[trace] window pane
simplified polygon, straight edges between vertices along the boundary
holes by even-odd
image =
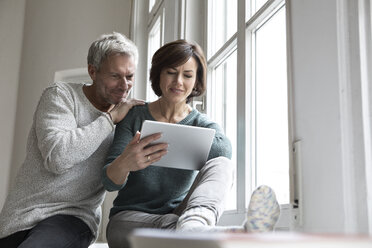
[[[156,0],[149,0],[149,13],[150,13],[152,9],[156,2]]]
[[[227,59],[214,69],[214,73],[211,88],[207,90],[211,90],[210,98],[211,96],[211,118],[217,122],[224,130],[226,135],[230,139],[232,146],[232,161],[236,171],[236,154],[237,134],[236,95],[236,79],[237,81],[236,72],[237,71],[236,64],[236,51],[234,51]],[[230,193],[227,198],[226,210],[236,209],[236,178],[234,185]]]
[[[253,0],[255,3],[255,12],[256,12],[268,1],[266,0]]]
[[[256,182],[257,186],[263,184],[271,186],[276,192],[280,204],[284,204],[289,203],[289,161],[288,138],[288,112],[287,91],[286,46],[285,11],[284,7],[259,28],[255,33],[255,47],[256,83],[255,87],[256,91],[255,100],[256,124],[255,122],[256,136],[256,145],[255,149],[256,161]]]
[[[161,44],[161,25],[160,18],[159,16],[149,34],[148,43],[148,74],[151,67],[151,62],[153,54],[160,48]],[[146,100],[150,102],[154,101],[158,98],[153,91],[151,86],[151,82],[149,80],[146,89]]]
[[[211,57],[216,51],[222,47],[224,43],[228,40],[236,33],[237,29],[237,0],[209,0],[208,26],[209,30],[208,41],[208,57]]]
[[[246,20],[247,20],[259,10],[268,0],[245,0],[246,6]]]

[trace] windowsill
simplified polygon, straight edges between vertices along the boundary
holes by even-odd
[[[106,243],[95,243],[91,245],[90,244],[89,248],[109,248],[108,244]]]

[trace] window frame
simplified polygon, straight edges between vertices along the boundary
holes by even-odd
[[[238,0],[237,32],[230,38],[211,57],[208,53],[208,82],[210,86],[213,81],[213,69],[230,54],[235,48],[240,56],[237,56],[237,113],[237,178],[237,209],[225,211],[219,223],[222,225],[235,225],[240,223],[245,218],[247,210],[247,201],[254,188],[255,180],[254,149],[254,140],[249,137],[255,129],[251,119],[254,113],[254,105],[252,97],[254,90],[254,70],[253,66],[254,56],[252,40],[255,30],[274,15],[280,9],[285,5],[286,0],[269,0],[247,20],[246,10],[251,11],[245,0]],[[292,198],[289,204],[281,204],[281,208],[282,212],[281,217],[276,227],[277,230],[290,230],[292,215]],[[291,144],[292,137],[290,132],[288,133],[289,159],[289,167],[291,172],[292,163]],[[211,101],[208,94],[206,103],[207,109],[207,114],[210,110]],[[292,187],[292,180],[290,175],[290,188],[290,192]],[[205,11],[209,21],[208,10],[208,6]],[[245,164],[251,164],[250,169]],[[209,36],[211,32],[207,28]],[[245,53],[245,57],[240,55]],[[291,125],[289,120],[289,130]],[[294,196],[291,192],[289,196]],[[208,52],[212,49],[207,49]],[[290,115],[290,110],[287,114]]]
[[[343,212],[346,204],[342,199],[353,199],[355,195],[365,198],[365,190],[371,197],[370,183],[371,173],[368,173],[367,180],[348,174],[345,168],[340,172],[330,165],[341,162],[352,166],[351,170],[366,170],[370,172],[371,156],[370,149],[372,142],[371,134],[367,137],[360,135],[362,124],[354,117],[352,125],[346,126],[346,131],[340,132],[333,127],[341,124],[350,123],[348,119],[335,120],[324,113],[330,109],[334,112],[340,111],[339,99],[334,99],[343,93],[352,96],[341,107],[354,107],[353,112],[347,112],[347,116],[358,117],[360,109],[356,104],[362,97],[369,107],[372,96],[371,88],[367,87],[371,80],[371,75],[363,75],[364,82],[360,86],[360,68],[358,63],[351,63],[338,57],[337,48],[343,52],[359,56],[363,48],[368,51],[367,64],[364,70],[371,65],[371,43],[361,44],[355,37],[356,29],[369,27],[363,31],[371,39],[371,19],[372,5],[370,0],[349,1],[345,0],[321,1],[309,1],[305,5],[296,1],[286,0],[287,44],[287,53],[289,122],[290,156],[290,173],[291,205],[285,206],[288,210],[282,209],[282,216],[287,215],[290,220],[291,229],[310,231],[355,231],[365,230],[372,233],[372,201],[363,202],[345,201],[352,207]],[[185,7],[176,19],[180,21],[179,30],[183,29],[177,37],[195,40],[207,51],[205,42],[206,26],[200,23],[206,23],[205,6],[207,1],[193,0],[175,0]],[[146,35],[147,23],[144,13],[148,14],[148,8],[142,8],[148,1],[133,0],[134,9],[132,19],[131,37],[140,49],[140,57],[134,89],[134,97],[145,99],[144,79],[147,66],[141,64],[147,49],[147,39]],[[344,161],[342,149],[334,150],[320,161],[311,154],[320,153],[328,146],[339,147],[339,140],[351,133],[352,143],[348,142],[350,150],[357,151],[358,158],[362,157],[368,160],[368,164],[358,160]],[[340,64],[349,71],[354,72],[346,85],[356,87],[341,91],[339,79],[346,70],[339,72],[332,67],[320,76],[311,72],[322,70],[326,65],[321,62],[326,56],[328,65]],[[305,97],[309,92],[305,86],[310,81],[317,82],[311,92],[319,93],[325,97],[313,103],[311,97]],[[250,88],[241,84],[237,97],[243,103],[248,99]],[[238,78],[245,80],[245,74],[239,74],[249,68],[249,61],[238,65]],[[245,43],[249,43],[241,32],[238,37],[239,43],[239,52],[245,53]],[[371,107],[363,109],[368,131],[372,121],[370,117]],[[307,183],[313,178],[320,180],[317,189],[324,189],[320,192],[314,193],[314,188]],[[343,179],[350,180],[356,190],[343,186],[339,175],[343,173]],[[322,134],[322,143],[316,143],[311,134],[315,131]],[[242,107],[238,106],[238,114],[248,121],[250,112],[246,113]],[[237,222],[245,218],[245,212],[229,217]],[[303,121],[309,118],[316,118],[314,125],[303,125]],[[244,160],[250,155],[240,148],[239,157]],[[319,90],[319,84],[332,82],[333,86]],[[292,228],[296,221],[303,219],[303,226]],[[239,12],[244,12],[244,1],[239,0]],[[320,105],[327,105],[332,100],[335,104],[325,110]],[[320,210],[330,218],[317,218]],[[244,30],[246,22],[239,19],[238,25]],[[303,13],[314,13],[320,9],[324,11],[316,16]],[[357,223],[353,226],[348,222],[356,220],[355,215],[359,218]],[[329,38],[322,40],[323,33],[329,33]],[[298,209],[303,206],[302,201],[306,203],[303,213]],[[367,138],[370,142],[364,145],[362,137]],[[293,207],[298,199],[300,204],[297,209]],[[342,186],[335,189],[330,183]],[[191,14],[196,18],[184,18]],[[334,124],[331,128],[323,123]],[[361,87],[364,95],[359,97]],[[317,104],[309,107],[308,102]],[[323,47],[332,47],[328,51]],[[313,68],[309,74],[309,65]],[[366,149],[369,155],[364,157]],[[319,25],[315,30],[312,25]],[[359,146],[364,149],[353,149]],[[349,221],[341,221],[344,217]],[[238,174],[239,178],[246,175]],[[368,15],[362,15],[366,10]],[[329,195],[335,196],[330,200]],[[296,69],[292,66],[296,62]],[[237,125],[243,126],[244,122]],[[361,18],[365,18],[361,24]],[[355,82],[349,85],[349,81]],[[360,39],[364,42],[362,35]]]
[[[242,83],[237,83],[237,116],[240,118],[237,122],[237,145],[236,158],[238,162],[236,176],[237,174],[237,210],[225,211],[220,220],[219,225],[235,225],[240,224],[245,218],[247,210],[247,200],[253,190],[253,185],[246,183],[253,177],[254,173],[245,166],[252,159],[251,148],[253,144],[247,136],[252,127],[245,128],[250,125],[252,110],[246,107],[247,102],[251,101],[252,90],[251,85],[248,81],[248,75],[252,75],[251,60],[244,59],[252,55],[250,31],[248,27],[252,27],[262,22],[261,18],[262,14],[270,11],[286,0],[268,0],[255,14],[251,16],[248,22],[246,20],[246,6],[245,0],[238,0],[237,32],[212,56],[208,60],[208,83],[212,80],[210,76],[210,71],[212,67],[217,65],[219,61],[233,51],[235,46],[239,54],[245,54],[245,56],[237,56],[238,60],[237,65],[237,81]],[[159,6],[164,6],[163,19],[164,25],[163,44],[176,39],[184,38],[196,41],[202,46],[204,51],[208,51],[207,33],[208,33],[208,1],[190,0],[157,0],[153,9],[148,16],[148,19],[155,15],[154,8],[160,9]],[[292,204],[281,205],[282,213],[276,228],[280,230],[288,230],[292,217]],[[139,42],[143,44],[139,48],[141,52],[140,57],[147,65],[147,44],[149,25],[149,21],[145,20],[146,33]],[[148,1],[134,0],[136,17],[143,16],[144,10],[148,14]],[[202,101],[202,106],[201,111],[206,110],[208,115],[208,108],[210,102],[207,89],[207,95],[196,100],[198,105]],[[196,13],[204,13],[204,18],[198,17],[199,22],[189,19]],[[139,86],[142,90],[133,96],[145,98],[143,95],[143,86]],[[134,34],[133,40],[137,43],[136,39],[139,35]],[[292,157],[290,153],[290,169],[292,166]],[[145,75],[148,75],[148,69],[146,64]],[[139,8],[138,5],[145,5],[147,7]],[[289,141],[292,137],[290,131],[289,133]],[[204,25],[200,25],[200,21],[204,21]],[[291,112],[289,111],[289,117],[291,120]],[[249,11],[252,6],[247,6]],[[288,142],[291,150],[291,142]],[[292,182],[289,187],[292,189]],[[145,70],[138,68],[143,72]],[[146,95],[146,86],[144,91]],[[147,77],[145,82],[148,83]],[[137,10],[142,9],[142,12]],[[294,195],[291,191],[291,196]],[[290,98],[288,102],[290,105]]]

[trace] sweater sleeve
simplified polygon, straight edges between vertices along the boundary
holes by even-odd
[[[217,124],[214,124],[210,126],[210,128],[214,128],[216,131],[208,158],[208,160],[218,157],[222,156],[231,159],[232,155],[232,149],[230,140],[226,137],[223,131]]]
[[[227,137],[224,133],[223,129],[216,123],[210,120],[206,116],[202,114],[199,118],[198,121],[198,126],[215,129],[216,130],[214,139],[213,140],[211,148],[209,153],[208,160],[218,157],[222,156],[231,159],[232,155],[232,148],[230,140]]]
[[[85,160],[95,152],[104,139],[113,131],[114,126],[110,118],[104,113],[92,122],[84,126],[78,126],[75,116],[75,106],[79,104],[69,92],[55,85],[46,89],[42,95],[35,113],[35,125],[38,142],[38,146],[44,160],[44,165],[47,170],[53,173],[61,174],[72,167],[77,163]]]
[[[133,127],[133,122],[135,114],[133,114],[135,110],[132,108],[127,115],[122,121],[117,124],[115,131],[114,139],[112,144],[109,150],[105,165],[103,169],[102,177],[102,181],[104,188],[108,191],[116,191],[121,189],[126,185],[126,181],[121,185],[115,184],[107,175],[107,167],[123,152],[125,148],[132,139],[134,135],[137,130]]]

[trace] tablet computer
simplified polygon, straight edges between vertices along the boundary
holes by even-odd
[[[151,144],[164,143],[168,143],[168,153],[162,157],[162,159],[152,164],[152,165],[172,168],[194,170],[198,170],[206,163],[213,140],[215,133],[214,129],[177,124],[166,123],[162,122],[145,120],[142,126],[141,133],[141,139],[155,133],[162,133],[162,137]]]

